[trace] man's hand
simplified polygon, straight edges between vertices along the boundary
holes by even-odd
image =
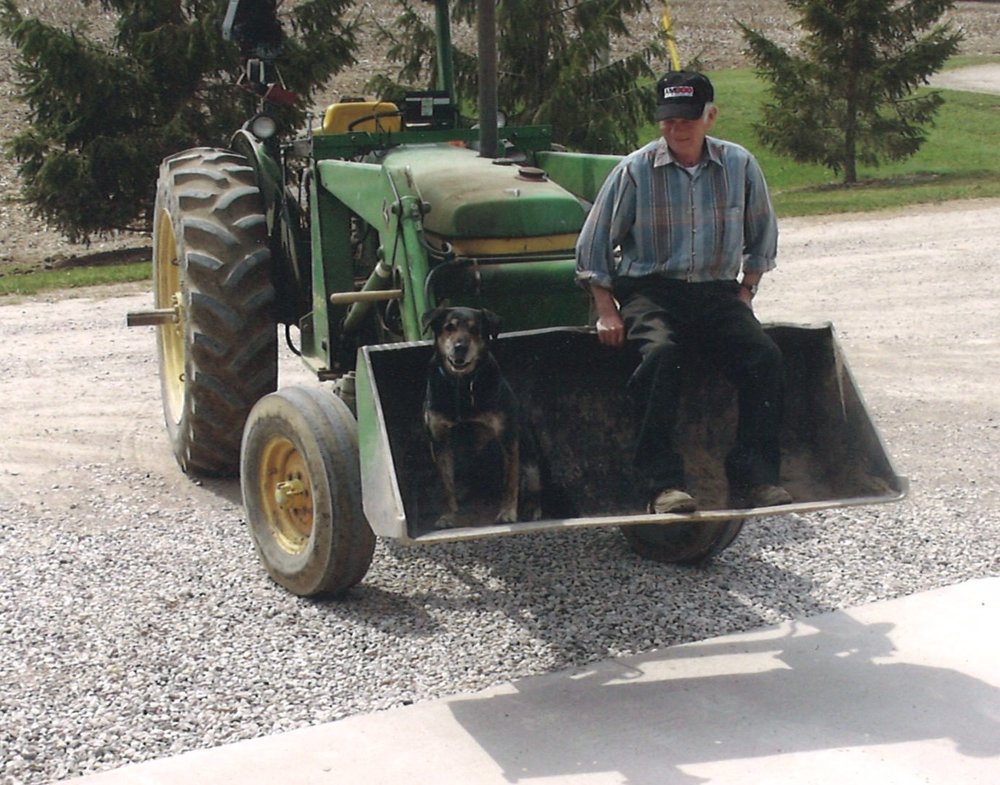
[[[761,273],[756,272],[752,273],[744,273],[738,293],[738,298],[752,310],[752,302],[762,277]]]
[[[596,324],[597,334],[599,340],[602,345],[618,348],[624,344],[625,334],[624,324],[617,310],[605,317],[599,317]]]
[[[596,325],[598,338],[601,344],[610,347],[621,347],[625,341],[625,327],[618,310],[617,304],[611,291],[600,286],[592,285],[590,287],[598,317]]]

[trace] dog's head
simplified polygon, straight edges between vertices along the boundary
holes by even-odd
[[[497,337],[501,319],[491,311],[484,309],[441,306],[423,316],[424,331],[430,329],[434,335],[436,350],[446,372],[458,376],[472,373],[480,361],[489,351],[489,344]]]

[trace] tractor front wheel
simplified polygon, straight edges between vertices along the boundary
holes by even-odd
[[[277,388],[277,336],[269,246],[263,205],[253,169],[242,155],[222,149],[198,148],[173,155],[163,161],[157,185],[153,235],[153,280],[156,309],[173,312],[172,322],[158,327],[158,348],[163,410],[174,454],[183,471],[216,476],[232,476],[238,471],[240,440],[249,410],[259,398]]]
[[[347,405],[331,391],[292,385],[262,398],[252,410],[244,433],[241,457],[241,480],[244,505],[255,547],[269,575],[280,585],[296,595],[341,594],[362,580],[370,565],[376,540],[362,512],[357,424]]]

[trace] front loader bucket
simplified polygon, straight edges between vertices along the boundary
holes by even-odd
[[[456,473],[465,492],[452,528],[437,528],[445,509],[443,493],[421,420],[426,374],[433,349],[429,342],[364,347],[358,369],[358,411],[364,511],[377,535],[413,542],[451,540],[571,527],[723,520],[779,512],[802,512],[829,507],[893,501],[906,495],[906,479],[897,476],[829,325],[810,327],[775,324],[766,327],[783,351],[787,378],[786,407],[782,436],[782,482],[796,500],[790,505],[759,510],[728,510],[723,460],[734,439],[736,424],[735,390],[719,373],[693,362],[688,372],[678,424],[678,444],[684,454],[690,490],[699,501],[699,512],[686,515],[649,515],[631,463],[634,424],[625,395],[626,382],[638,359],[630,351],[602,348],[592,330],[561,328],[501,335],[492,348],[521,405],[528,425],[537,438],[545,475],[541,520],[494,524],[499,502],[499,457],[486,451],[465,454]]]

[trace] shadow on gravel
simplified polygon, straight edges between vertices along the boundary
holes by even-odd
[[[703,567],[663,565],[636,557],[616,528],[554,533],[428,546],[408,547],[381,541],[368,577],[344,599],[319,602],[331,615],[375,627],[389,626],[407,635],[430,635],[470,610],[495,621],[495,627],[450,632],[476,641],[476,646],[493,639],[497,661],[508,661],[514,671],[527,650],[542,658],[548,670],[582,665],[598,660],[755,628],[786,619],[827,612],[833,609],[814,598],[812,581],[766,560],[759,552],[780,543],[783,548],[812,539],[812,527],[797,516],[778,516],[745,529],[761,528]],[[420,576],[420,585],[401,585],[391,579],[396,575]]]
[[[191,481],[203,488],[212,494],[238,507],[242,512],[243,506],[242,494],[239,479],[220,479],[198,478]]]

